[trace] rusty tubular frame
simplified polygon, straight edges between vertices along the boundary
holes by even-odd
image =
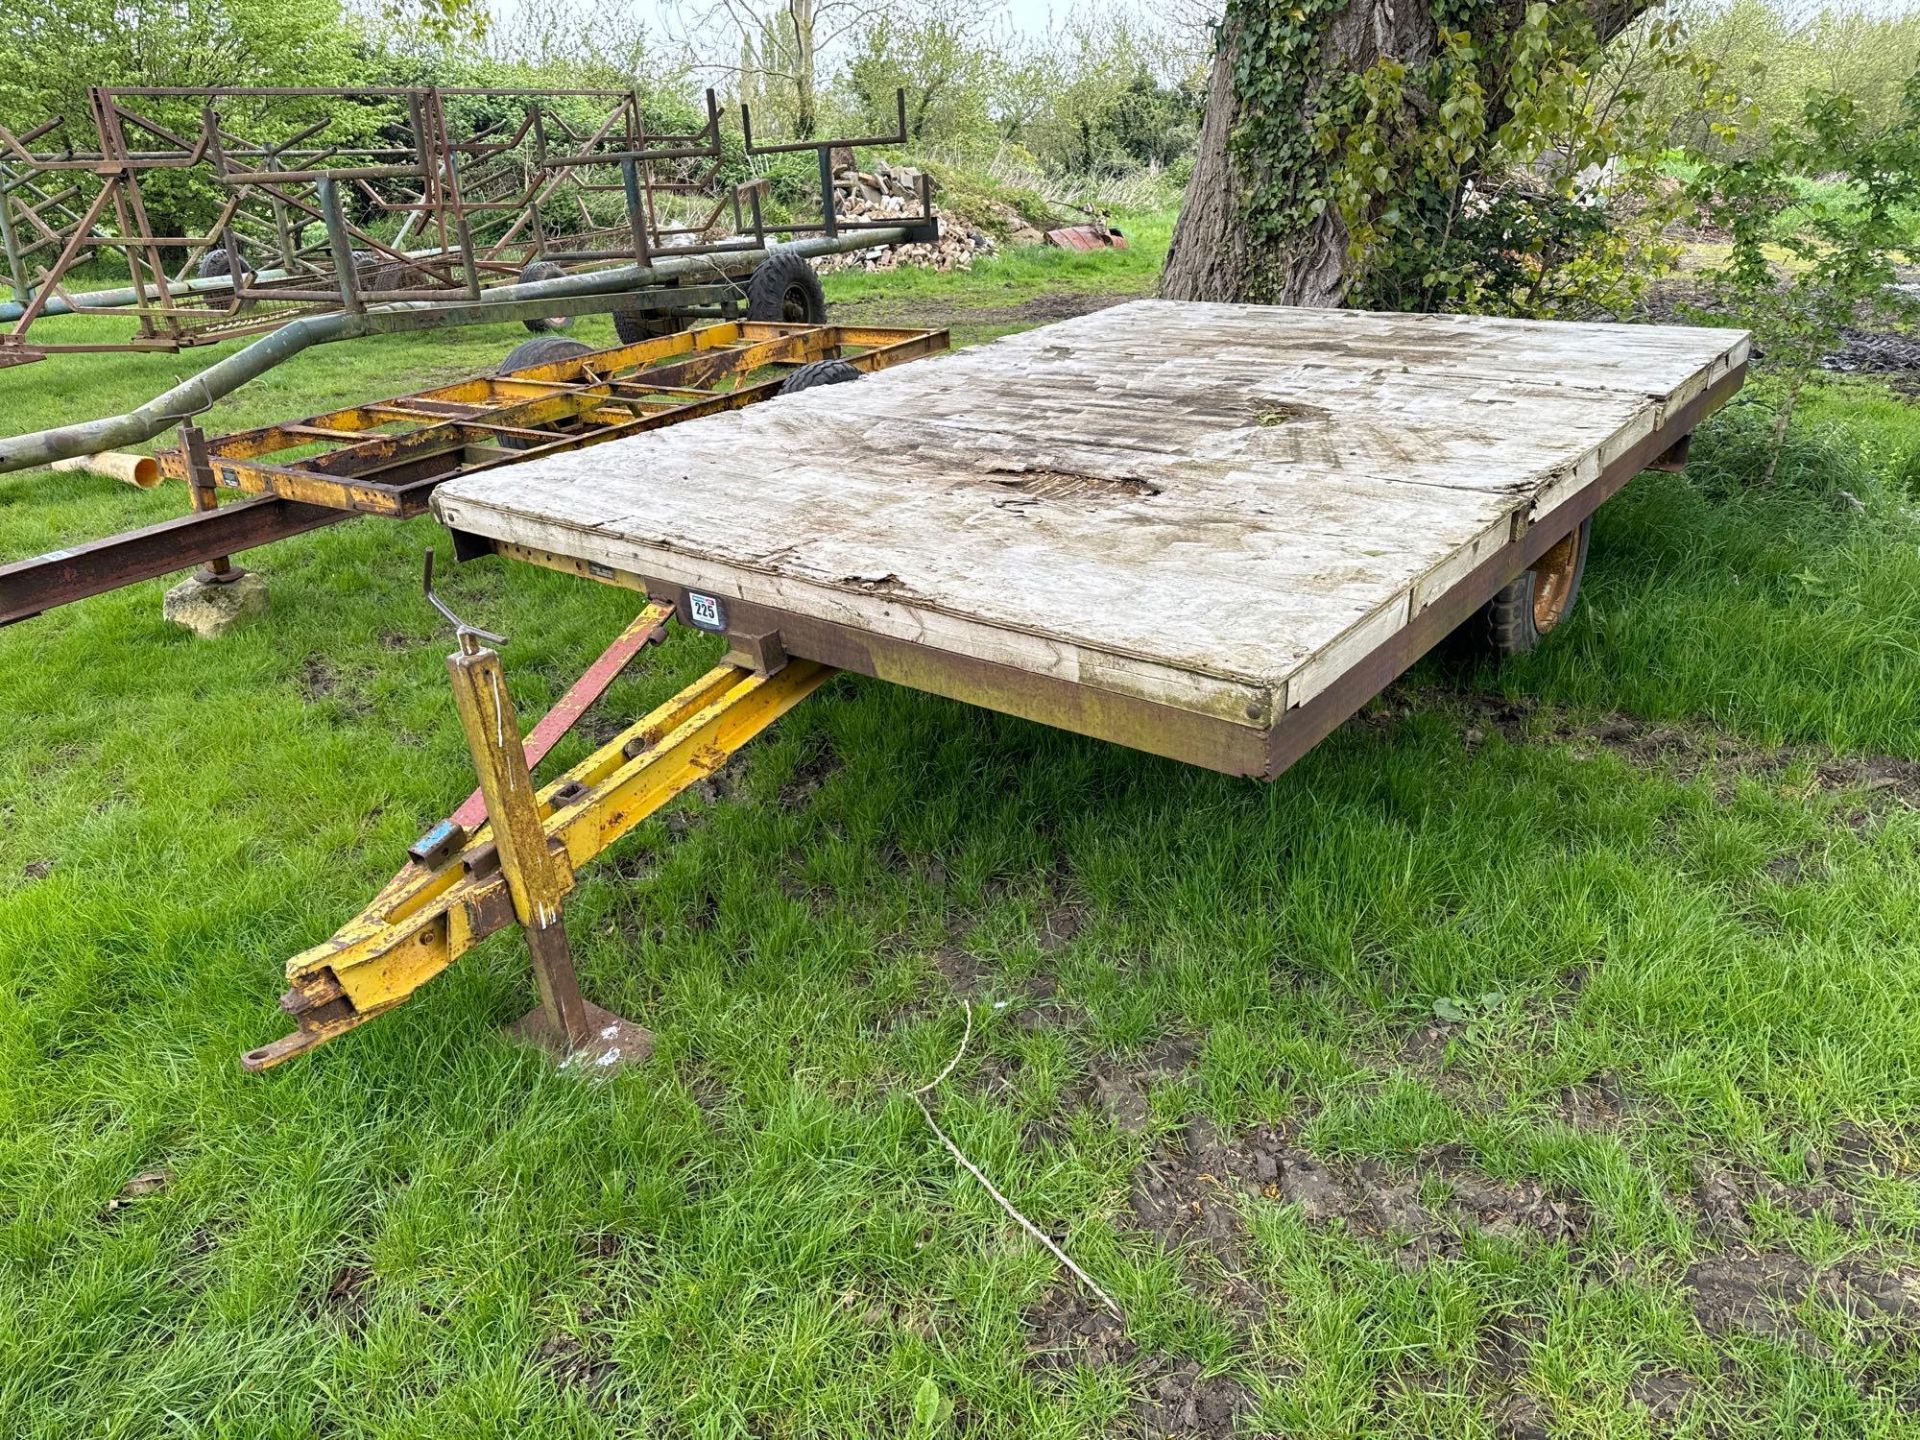
[[[928,187],[919,213],[892,221],[835,223],[828,156],[832,148],[905,142],[905,92],[896,97],[902,125],[896,135],[754,147],[746,107],[741,116],[750,155],[814,148],[820,153],[823,223],[768,224],[756,182],[730,189],[719,181],[724,160],[719,103],[706,92],[706,123],[693,135],[649,134],[638,92],[630,90],[532,90],[435,87],[333,90],[316,87],[93,87],[87,98],[95,149],[34,150],[62,122],[57,119],[18,136],[0,125],[0,238],[15,299],[0,304],[0,367],[63,353],[180,348],[275,330],[293,320],[357,309],[368,297],[473,304],[541,258],[572,266],[649,265],[656,256],[711,257],[723,275],[742,275],[774,235],[835,237],[842,229],[870,232],[869,243],[901,243],[878,231],[904,230],[915,241],[936,234]],[[240,107],[261,110],[316,97],[388,104],[405,140],[372,145],[333,138],[326,118],[275,139],[242,135],[225,118]],[[142,177],[161,171],[192,171],[226,194],[215,220],[202,235],[157,234],[147,214]],[[130,313],[136,332],[124,342],[29,341],[28,332],[41,318]],[[73,290],[74,271],[104,251],[124,257],[132,283],[96,293]],[[518,115],[464,134],[450,120],[447,101],[467,96],[520,107]],[[154,115],[153,102],[200,101],[198,127],[170,127]],[[581,228],[553,234],[542,210],[572,199]],[[228,277],[192,274],[216,246],[227,253]],[[617,197],[620,224],[595,220],[594,197]],[[569,123],[566,100],[597,105],[591,122]],[[669,196],[694,201],[694,212],[678,220],[661,211]]]
[[[451,477],[602,442],[769,399],[776,393],[787,368],[836,357],[870,372],[947,348],[945,331],[726,322],[496,376],[476,377],[412,394],[221,437],[204,444],[215,487],[238,502],[0,567],[0,624],[14,623],[59,606],[363,514],[405,518],[421,513],[434,486]],[[188,479],[187,457],[178,449],[158,456],[163,476]]]

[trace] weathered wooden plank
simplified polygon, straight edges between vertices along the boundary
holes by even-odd
[[[1246,725],[1268,725],[1281,708],[1304,703],[1451,585],[1652,431],[1668,406],[1682,403],[1744,356],[1741,332],[1139,302],[729,415],[443,484],[433,507],[453,527]]]

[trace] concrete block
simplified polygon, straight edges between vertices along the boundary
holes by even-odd
[[[268,587],[264,577],[250,570],[231,582],[218,584],[203,583],[196,575],[168,590],[163,601],[163,616],[167,621],[184,626],[203,638],[217,638],[248,617],[265,614],[270,608]]]

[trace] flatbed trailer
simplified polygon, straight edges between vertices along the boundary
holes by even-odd
[[[23,620],[55,607],[196,565],[210,565],[209,581],[235,573],[224,561],[235,553],[362,515],[403,519],[424,513],[433,488],[450,478],[632,435],[768,400],[799,367],[837,358],[865,373],[946,348],[946,333],[936,330],[730,321],[433,388],[217,438],[186,427],[181,446],[161,452],[141,475],[150,484],[169,478],[185,482],[192,511],[176,519],[0,565],[0,626]]]
[[[1549,630],[1573,599],[1593,510],[1644,468],[1682,464],[1691,431],[1742,384],[1749,345],[1745,332],[1139,301],[829,390],[444,484],[431,501],[463,559],[494,553],[643,592],[652,610],[728,638],[728,655],[711,673],[550,785],[534,789],[493,650],[468,626],[449,665],[488,821],[430,832],[401,876],[358,919],[288,964],[296,1032],[245,1057],[251,1069],[277,1063],[398,1004],[487,933],[517,923],[527,930],[543,1003],[521,1028],[560,1054],[599,1064],[644,1050],[644,1031],[585,1005],[574,982],[560,911],[577,869],[841,669],[872,676],[1229,773],[1272,779],[1446,635],[1521,595],[1526,624]]]

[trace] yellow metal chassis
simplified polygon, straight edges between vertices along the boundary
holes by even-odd
[[[329,939],[290,960],[283,1006],[300,1023],[296,1032],[243,1056],[247,1069],[261,1070],[298,1055],[398,1005],[483,938],[516,922],[528,928],[546,1003],[549,975],[538,948],[544,931],[558,926],[560,903],[576,871],[689,786],[725,765],[730,756],[829,678],[831,667],[794,659],[771,674],[724,662],[530,797],[525,809],[512,791],[527,773],[518,733],[493,651],[463,646],[448,661],[486,795],[489,820],[431,866],[409,865],[363,912]]]

